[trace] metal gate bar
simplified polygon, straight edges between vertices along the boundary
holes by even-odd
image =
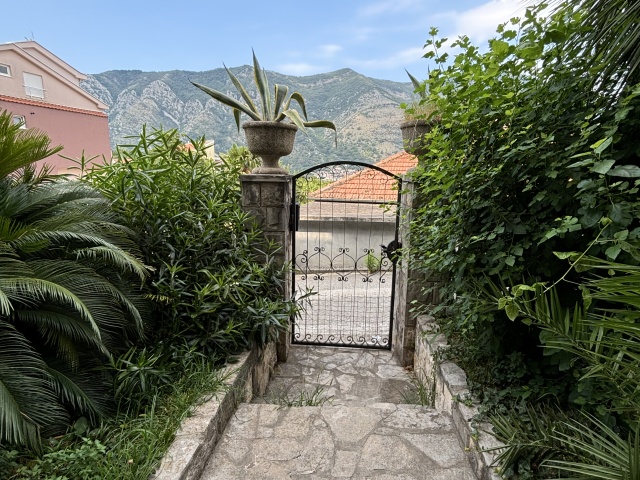
[[[310,293],[302,302],[301,316],[293,322],[292,343],[371,348],[391,349],[395,264],[392,256],[385,248],[397,246],[398,216],[401,178],[379,167],[358,162],[332,162],[303,171],[294,177],[292,211],[300,215],[292,224],[296,226],[293,238],[294,263],[293,290],[299,296]]]

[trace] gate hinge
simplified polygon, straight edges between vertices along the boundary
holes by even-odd
[[[300,213],[300,203],[292,203],[290,207],[289,229],[292,231],[298,231],[299,227]]]

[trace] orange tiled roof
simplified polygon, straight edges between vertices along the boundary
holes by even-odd
[[[393,201],[397,200],[398,191],[395,179],[379,171],[372,169],[365,169],[352,174],[348,175],[309,195],[310,198],[335,198],[355,200],[370,200]],[[417,158],[411,154],[403,151],[374,164],[377,166],[396,175],[401,176],[417,165]]]
[[[41,107],[65,111],[79,113],[103,117],[107,117],[106,113],[65,106],[43,102],[41,101],[36,101],[3,95],[0,95],[0,100],[16,103]]]

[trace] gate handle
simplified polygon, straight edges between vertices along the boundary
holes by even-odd
[[[380,245],[382,251],[382,255],[390,259],[392,263],[396,263],[398,259],[398,253],[395,252],[403,247],[401,243],[394,239],[387,245]]]

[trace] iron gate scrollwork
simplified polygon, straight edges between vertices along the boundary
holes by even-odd
[[[401,186],[401,178],[377,166],[356,162],[333,162],[308,169],[294,176],[292,213],[294,265],[293,291],[303,298],[301,315],[293,322],[292,343],[391,349],[391,344],[395,281],[395,250],[400,246],[398,242],[399,205]]]

